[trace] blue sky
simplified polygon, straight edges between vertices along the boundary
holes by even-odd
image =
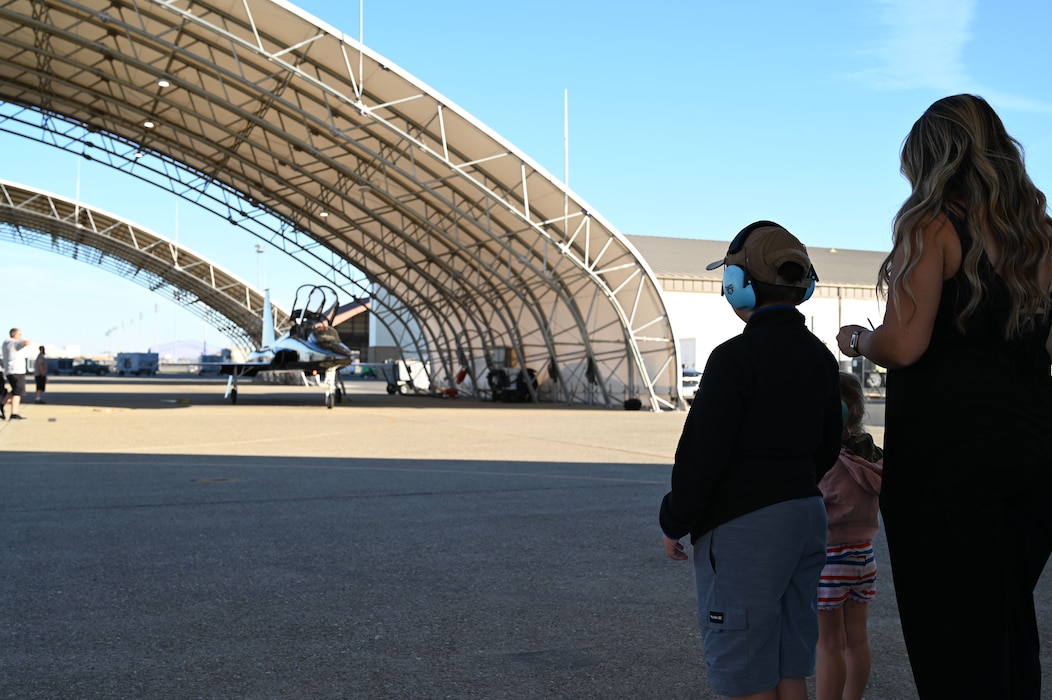
[[[898,148],[911,125],[931,102],[950,93],[973,92],[987,97],[1025,148],[1031,175],[1039,187],[1052,192],[1052,92],[1048,90],[1052,50],[1046,34],[1052,10],[1039,3],[1016,0],[829,0],[728,2],[671,0],[657,3],[534,0],[530,3],[497,3],[468,0],[440,3],[417,0],[364,0],[364,43],[454,102],[560,179],[564,177],[563,102],[567,90],[569,106],[569,187],[622,233],[727,240],[753,219],[774,219],[811,246],[888,250],[891,219],[908,190],[898,170]],[[224,338],[178,307],[115,275],[60,256],[0,242],[5,280],[0,298],[0,327],[20,326],[31,340],[55,345],[80,344],[86,353],[143,349],[180,338],[225,344]],[[255,253],[255,239],[171,196],[80,160],[80,199],[175,239],[254,283],[258,278],[274,290],[275,300],[286,305],[305,275],[274,251]],[[68,196],[77,196],[78,159],[16,137],[0,135],[1,177]],[[358,3],[302,0],[296,5],[351,37],[359,37]]]

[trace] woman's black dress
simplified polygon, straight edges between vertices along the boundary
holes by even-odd
[[[962,270],[945,283],[929,349],[913,366],[888,372],[887,383],[884,469],[881,505],[903,631],[921,698],[1040,698],[1039,642],[1032,593],[1052,549],[1052,376],[1045,344],[1050,322],[1044,318],[1020,339],[1004,340],[1004,328],[1009,306],[1005,285],[984,256],[980,271],[989,293],[962,333],[956,326],[956,312],[967,297],[968,283]],[[962,222],[953,219],[963,250],[968,251],[970,234]]]

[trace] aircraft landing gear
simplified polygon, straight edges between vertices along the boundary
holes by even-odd
[[[225,397],[229,399],[232,404],[236,404],[237,400],[237,374],[231,374],[228,379]]]
[[[328,368],[325,373],[324,381],[326,389],[325,400],[325,404],[328,409],[332,409],[335,403],[342,402],[343,397],[342,380],[339,376],[339,372],[338,368]]]

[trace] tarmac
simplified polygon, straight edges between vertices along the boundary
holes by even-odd
[[[347,399],[330,410],[323,407],[322,389],[242,383],[237,405],[223,400],[223,380],[186,377],[120,378],[51,378],[45,404],[24,404],[24,420],[0,424],[0,698],[149,698],[421,698],[711,698],[698,634],[692,566],[665,558],[657,518],[685,412],[659,413],[387,395],[384,382],[349,381]],[[875,542],[881,575],[869,625],[874,664],[866,700],[909,700],[916,697],[900,630],[883,536]],[[1052,628],[1052,577],[1046,576],[1036,593],[1044,640],[1045,688],[1052,689],[1048,633]]]

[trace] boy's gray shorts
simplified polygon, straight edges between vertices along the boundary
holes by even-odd
[[[694,554],[699,620],[710,684],[718,694],[733,696],[749,695],[772,689],[784,678],[805,678],[814,672],[818,634],[817,603],[818,580],[826,560],[826,510],[821,496],[788,501],[769,506],[724,523],[696,540]]]

